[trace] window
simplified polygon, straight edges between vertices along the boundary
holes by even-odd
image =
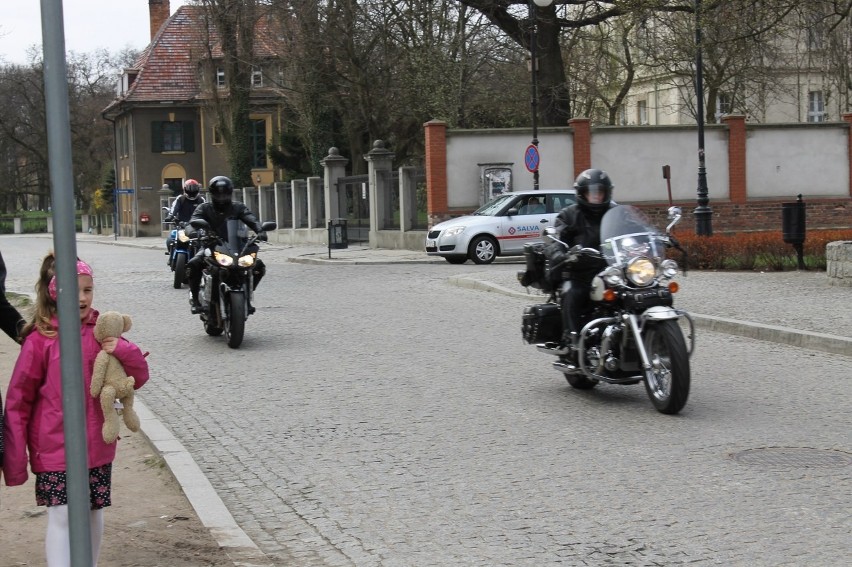
[[[720,92],[717,96],[716,103],[715,117],[717,123],[721,122],[721,118],[725,115],[730,114],[732,110],[732,97],[727,93]]]
[[[151,123],[152,127],[151,132],[151,145],[153,153],[174,152],[194,152],[194,122],[166,121],[155,121]]]
[[[822,16],[817,9],[813,9],[806,17],[807,35],[807,47],[809,51],[822,51],[824,46],[825,29]]]
[[[253,67],[251,77],[251,87],[263,87],[263,77],[262,70],[257,67]]]
[[[218,126],[213,126],[212,133],[212,141],[213,145],[222,145],[224,142],[223,137],[221,131]]]
[[[267,150],[266,123],[266,119],[252,119],[251,123],[252,165],[253,168],[267,168]]]
[[[641,100],[637,102],[637,120],[638,124],[647,126],[648,122],[647,101]]]
[[[822,91],[810,91],[808,94],[808,109],[807,122],[824,122],[826,118],[824,99]]]
[[[220,88],[224,88],[226,86],[225,77],[225,70],[221,67],[217,67],[216,72],[216,87]]]

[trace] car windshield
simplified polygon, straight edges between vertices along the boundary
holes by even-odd
[[[487,203],[472,213],[473,215],[490,216],[496,216],[515,195],[508,194],[504,194]]]

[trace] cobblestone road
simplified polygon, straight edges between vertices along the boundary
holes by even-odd
[[[139,395],[190,450],[238,522],[277,566],[351,566],[732,565],[841,565],[850,555],[850,358],[708,332],[702,332],[693,362],[693,389],[683,414],[669,418],[654,411],[641,386],[602,386],[587,392],[573,391],[545,357],[520,341],[519,324],[525,300],[450,286],[447,277],[471,271],[471,266],[429,265],[337,266],[290,264],[274,249],[262,254],[270,268],[256,297],[257,313],[248,320],[245,343],[239,350],[229,349],[222,338],[209,338],[188,310],[185,291],[173,290],[162,252],[79,244],[79,254],[95,265],[98,309],[118,309],[134,315],[133,339],[151,352],[152,380]],[[10,289],[33,281],[35,247],[20,239],[2,246],[10,271]],[[766,458],[746,459],[742,451],[762,448]]]

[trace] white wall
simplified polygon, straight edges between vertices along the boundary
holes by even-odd
[[[524,154],[532,139],[531,129],[507,129],[496,131],[475,130],[449,131],[447,142],[448,206],[452,208],[478,207],[481,188],[480,173],[482,167],[477,164],[492,163],[511,163],[513,190],[518,191],[533,189],[533,174],[528,172],[524,164]],[[538,131],[540,160],[539,185],[541,189],[568,188],[573,184],[573,165],[572,140],[568,128],[550,128]]]
[[[804,196],[824,197],[844,197],[849,195],[849,173],[848,132],[841,128],[815,125],[806,127],[791,125],[786,127],[756,126],[747,130],[747,169],[746,174],[749,197],[794,197],[801,192]]]
[[[650,128],[644,127],[602,127],[592,131],[592,166],[608,171],[616,187],[614,194],[616,200],[633,202],[652,201],[666,201],[668,197],[667,187],[662,175],[662,165],[671,165],[672,196],[674,201],[695,200],[698,181],[698,145],[697,130],[693,128],[665,127]],[[705,128],[705,158],[710,199],[728,197],[728,180],[727,129],[717,126]]]
[[[819,124],[747,125],[747,182],[749,198],[788,198],[802,192],[804,196],[849,197],[848,125],[841,122]],[[603,126],[592,129],[592,166],[606,170],[612,177],[616,186],[615,199],[624,202],[667,201],[666,183],[662,177],[662,165],[671,165],[673,199],[680,202],[696,200],[698,180],[697,128],[692,126],[630,127]],[[448,203],[451,208],[474,208],[479,205],[480,187],[480,163],[504,162],[513,164],[513,191],[532,189],[532,174],[526,171],[523,160],[524,152],[531,139],[529,128],[493,131],[469,131],[449,130],[447,136],[448,182]],[[573,138],[569,128],[550,128],[539,134],[541,155],[540,188],[569,188],[573,183]],[[710,200],[729,200],[727,129],[725,125],[706,125],[705,130],[705,158]]]

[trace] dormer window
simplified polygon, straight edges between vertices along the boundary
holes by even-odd
[[[223,88],[226,86],[225,77],[225,70],[221,67],[217,67],[216,72],[216,88]]]
[[[252,67],[251,82],[251,87],[263,87],[263,78],[262,69],[258,67]]]

